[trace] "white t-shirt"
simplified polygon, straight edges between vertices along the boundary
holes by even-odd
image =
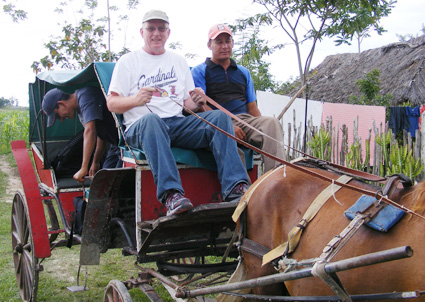
[[[114,92],[122,96],[129,96],[137,94],[140,88],[145,87],[155,87],[159,88],[160,92],[154,92],[152,99],[147,105],[133,108],[125,113],[123,122],[127,129],[143,115],[152,112],[158,114],[159,117],[166,118],[176,116],[183,116],[182,107],[175,103],[183,104],[184,100],[190,96],[189,91],[194,90],[194,82],[189,68],[185,59],[181,56],[171,51],[167,51],[161,55],[150,55],[142,49],[139,49],[122,56],[116,64],[113,72],[109,89],[109,93]]]

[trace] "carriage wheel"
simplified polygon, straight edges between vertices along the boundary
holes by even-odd
[[[48,214],[50,221],[50,230],[54,231],[59,229],[59,222],[56,213],[55,209],[51,200],[49,199],[43,201],[47,209]],[[54,233],[49,235],[49,242],[52,243],[56,240],[59,234],[58,233]]]
[[[22,301],[36,301],[36,297],[38,286],[39,275],[38,264],[38,258],[35,257],[33,246],[34,245],[31,230],[31,225],[29,219],[27,206],[25,198],[22,192],[18,191],[15,195],[13,201],[11,223],[13,258],[18,287]]]
[[[126,287],[121,281],[117,280],[111,280],[108,285],[105,289],[104,296],[104,302],[132,302],[132,300],[128,291]]]

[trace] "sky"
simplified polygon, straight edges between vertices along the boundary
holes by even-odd
[[[0,73],[0,97],[17,99],[20,106],[28,106],[28,83],[34,82],[35,76],[31,68],[32,63],[49,54],[44,45],[51,37],[61,35],[62,24],[66,19],[69,23],[76,24],[79,16],[69,12],[78,10],[82,1],[78,0],[67,1],[75,8],[62,16],[53,11],[62,0],[14,0],[16,7],[26,10],[29,18],[19,23],[13,23],[10,17],[0,12],[0,39],[1,43],[0,54],[2,69]],[[173,0],[151,1],[140,0],[140,4],[136,11],[131,11],[129,23],[121,23],[121,27],[126,29],[115,34],[112,43],[112,50],[120,50],[124,45],[131,50],[137,49],[143,45],[139,32],[140,22],[145,12],[151,9],[161,9],[167,12],[170,19],[171,34],[168,42],[179,42],[183,47],[177,52],[196,54],[196,58],[188,60],[189,65],[193,66],[202,62],[211,54],[207,46],[207,34],[210,27],[217,23],[227,23],[232,24],[237,19],[244,18],[259,12],[264,12],[264,8],[257,4],[253,4],[251,0],[216,0],[212,1],[194,0]],[[381,25],[388,31],[381,35],[374,34],[362,42],[362,51],[387,45],[398,41],[397,35],[420,34],[424,23],[425,7],[425,0],[399,0],[388,17],[381,19]],[[289,44],[283,49],[264,59],[271,63],[270,72],[277,81],[285,82],[298,76],[297,58],[294,45]],[[357,45],[345,46],[335,46],[332,40],[325,39],[317,46],[314,56],[312,67],[319,65],[327,56],[339,53],[357,52]],[[281,28],[268,29],[264,37],[271,44],[290,42]],[[109,0],[110,5],[122,5],[126,0]],[[105,7],[105,11],[99,13],[106,15],[106,0],[99,0],[99,7]],[[302,54],[304,61],[308,47]]]

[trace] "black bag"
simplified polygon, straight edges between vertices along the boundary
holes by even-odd
[[[52,160],[51,165],[55,172],[56,178],[72,178],[75,173],[81,168],[83,151],[83,139],[84,131],[81,131],[69,141],[58,155]]]
[[[73,202],[75,211],[74,213],[73,232],[76,234],[81,235],[82,233],[83,224],[86,207],[86,203],[83,198],[83,196],[78,196],[74,198]]]

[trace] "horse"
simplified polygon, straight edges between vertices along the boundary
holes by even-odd
[[[363,225],[357,231],[331,261],[336,261],[402,246],[410,246],[413,250],[413,257],[336,273],[348,295],[354,295],[425,290],[425,220],[419,215],[407,214],[387,232],[380,232]],[[297,226],[315,197],[340,176],[337,172],[311,167],[298,168],[293,165],[274,169],[260,178],[250,187],[252,188],[246,210],[245,237],[271,250],[287,241],[289,233],[293,227]],[[362,196],[363,189],[369,192],[378,192],[382,187],[363,181],[351,179],[348,186],[342,186],[340,190],[332,193],[332,195],[304,229],[297,247],[287,257],[299,261],[303,259],[313,259],[321,255],[325,246],[351,222],[343,213]],[[289,296],[335,296],[334,292],[320,278],[310,277],[251,289],[254,295]],[[404,188],[398,186],[390,199],[421,215],[425,210],[425,182],[413,186]],[[263,265],[261,257],[250,252],[242,251],[242,256],[247,272],[245,279],[252,279],[277,273],[275,267],[270,263]],[[425,297],[421,296],[419,301],[425,301]],[[313,171],[313,175],[305,171]]]

